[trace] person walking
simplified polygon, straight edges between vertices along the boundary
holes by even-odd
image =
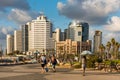
[[[86,56],[82,56],[82,64],[83,76],[85,76],[86,64],[87,60],[86,62]]]
[[[54,55],[52,55],[51,60],[53,72],[56,72],[56,67],[57,61]]]
[[[45,67],[47,63],[46,56],[44,55],[43,54],[40,58],[41,68],[42,66],[41,73],[44,73],[45,71]]]

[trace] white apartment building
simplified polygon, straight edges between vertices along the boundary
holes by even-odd
[[[46,51],[48,50],[46,49],[50,49],[54,47],[51,47],[51,43],[53,42],[52,35],[52,26],[51,22],[47,19],[47,17],[41,14],[39,17],[38,16],[36,20],[32,20],[32,22],[26,24],[28,24],[29,32],[28,30],[29,34],[28,33],[29,37],[29,50],[32,51],[36,51],[37,50],[41,52]]]
[[[15,30],[14,33],[14,50],[16,51],[17,50],[21,52],[22,50],[22,31],[18,30]]]
[[[9,54],[13,52],[14,50],[14,36],[9,34],[7,36],[7,40],[6,38],[7,42],[7,54]]]

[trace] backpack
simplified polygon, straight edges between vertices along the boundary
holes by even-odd
[[[45,57],[41,58],[42,65],[43,64],[47,64],[47,61]]]
[[[55,65],[57,64],[57,60],[55,58],[53,61],[52,59],[52,64],[56,64]]]

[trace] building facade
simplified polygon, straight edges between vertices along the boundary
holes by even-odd
[[[39,50],[37,51],[43,52],[47,50],[48,49],[54,48],[52,47],[51,46],[52,41],[53,43],[52,34],[52,24],[47,18],[47,17],[42,14],[38,17],[37,18],[36,20],[32,20],[32,22],[30,22],[28,26],[29,30],[29,44],[28,42],[29,46],[29,50],[32,51],[34,51]]]
[[[78,21],[74,21],[69,24],[68,33],[68,38],[72,40],[72,41],[76,41],[85,42],[88,40],[89,36],[89,27],[88,23],[83,23]]]
[[[26,24],[21,26],[22,32],[22,49],[24,52],[28,51],[28,44],[29,46],[28,41],[28,25]]]
[[[96,32],[95,30],[94,39],[94,45],[93,49],[94,53],[99,52],[99,48],[102,43],[102,32],[97,30]]]
[[[61,29],[58,28],[55,30],[56,34],[56,40],[55,38],[56,42],[59,42],[61,39]]]
[[[64,41],[67,39],[69,39],[68,34],[68,29],[64,29]]]
[[[7,42],[7,54],[13,53],[14,49],[14,36],[9,34],[7,36],[7,40],[6,38]]]
[[[23,51],[22,48],[22,31],[20,30],[15,30],[14,33],[14,50],[17,51],[17,50],[21,52]]]
[[[68,54],[76,54],[74,55],[80,54],[80,49],[83,50],[81,52],[85,50],[87,50],[91,51],[91,46],[92,42],[89,40],[88,40],[85,42],[81,42],[81,43],[78,41],[73,41],[70,39],[66,39],[66,41],[61,41],[56,43],[56,48],[57,52],[56,50],[57,55],[61,54],[65,54],[63,53]],[[81,44],[81,45],[80,46],[80,44]],[[81,47],[82,48],[80,48],[80,47]]]

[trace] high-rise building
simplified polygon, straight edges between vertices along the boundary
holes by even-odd
[[[22,50],[22,31],[20,30],[15,30],[14,33],[14,50],[16,51],[17,50],[21,52]]]
[[[89,34],[89,27],[88,23],[83,23],[78,21],[74,21],[69,24],[68,33],[68,38],[72,40],[73,41],[87,42],[85,41],[88,40]]]
[[[66,33],[62,32],[60,34],[60,41],[65,41],[65,34]]]
[[[70,39],[68,37],[68,29],[64,29],[64,42],[66,39]]]
[[[52,35],[52,24],[47,18],[47,17],[42,14],[35,20],[32,20],[32,22],[30,22],[28,26],[29,30],[29,44],[28,42],[29,46],[29,50],[32,51],[36,51],[37,50],[41,52],[48,51],[46,50],[50,49],[54,47],[50,44],[53,42]]]
[[[81,22],[80,24],[82,27],[82,41],[85,42],[89,39],[89,24],[84,22]]]
[[[55,42],[64,41],[66,36],[65,32],[62,32],[61,29],[57,28],[53,34],[54,37],[55,35],[55,38],[53,38],[57,41]]]
[[[58,28],[55,30],[56,34],[56,42],[59,42],[61,39],[60,40],[61,36],[61,29]]]
[[[26,24],[21,26],[22,32],[22,49],[24,52],[28,51],[28,27],[29,23],[28,25]]]
[[[99,52],[99,47],[102,43],[102,32],[97,30],[96,32],[95,30],[94,41],[94,48],[93,49],[94,53],[97,52]]]
[[[52,37],[55,41],[56,39],[56,32],[54,32],[56,31],[52,32]]]
[[[14,36],[9,34],[7,36],[7,40],[6,38],[7,42],[7,54],[13,53],[14,49]]]

